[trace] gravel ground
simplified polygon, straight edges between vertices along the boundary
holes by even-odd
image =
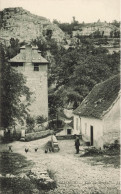
[[[80,154],[75,154],[74,140],[64,140],[59,141],[60,151],[57,153],[49,153],[45,154],[44,151],[44,146],[47,141],[50,140],[50,136],[46,138],[29,142],[15,142],[11,144],[13,152],[16,152],[26,156],[28,160],[32,160],[42,171],[47,169],[51,171],[54,175],[55,178],[57,182],[57,188],[46,192],[48,194],[104,194],[120,194],[120,190],[119,192],[120,186],[120,176],[120,172],[119,168],[115,168],[111,165],[106,166],[102,163],[96,163],[96,165],[91,165],[90,160],[91,158],[84,157],[80,157]],[[7,144],[1,146],[1,150],[5,150],[9,148]],[[26,154],[24,150],[26,148],[24,147],[29,148],[29,152],[27,153]],[[37,147],[39,148],[37,152],[33,151]]]

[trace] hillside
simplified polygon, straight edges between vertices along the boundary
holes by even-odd
[[[56,24],[52,24],[49,20],[43,17],[32,14],[28,11],[23,9],[23,8],[18,7],[16,8],[7,8],[0,12],[0,16],[1,20],[0,25],[0,32],[1,36],[0,38],[2,42],[3,42],[5,39],[7,43],[12,38],[18,39],[21,41],[29,41],[38,37],[40,37],[43,39],[45,39],[48,34],[51,33],[51,38],[55,39],[58,42],[62,42],[64,38],[64,33]]]
[[[73,32],[73,36],[78,36],[76,35],[85,36],[94,36],[96,35],[102,37],[110,37],[110,38],[112,37],[119,38],[120,34],[119,32],[119,28],[114,25],[110,23],[105,22],[107,21],[103,22],[101,22],[100,20],[94,23],[89,23],[81,25],[75,26],[75,28]]]

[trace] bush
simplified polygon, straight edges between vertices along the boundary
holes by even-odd
[[[120,149],[120,145],[118,140],[115,140],[114,143],[109,144],[105,144],[103,147],[105,148],[103,149],[111,150]]]
[[[36,120],[37,122],[37,124],[41,124],[47,121],[47,118],[44,118],[44,116],[38,116]]]
[[[21,131],[17,132],[15,129],[12,136],[13,138],[13,140],[20,140],[21,136]]]
[[[103,154],[103,151],[100,149],[98,149],[94,147],[89,147],[91,148],[86,148],[85,150],[85,154],[84,152],[83,156],[88,156],[101,155]]]
[[[34,132],[35,122],[34,118],[33,118],[29,116],[28,116],[26,120],[27,128],[26,132],[29,133],[33,132],[33,130]]]

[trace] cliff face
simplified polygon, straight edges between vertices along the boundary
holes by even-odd
[[[112,31],[113,34],[116,32],[119,31],[119,28],[111,24],[106,22],[102,22],[98,21],[97,23],[92,23],[86,24],[82,27],[77,27],[77,30],[76,28],[74,32],[73,30],[73,36],[78,36],[76,35],[85,36],[89,36],[97,31],[98,31],[105,36],[110,37]],[[111,35],[113,36],[115,35],[113,35]]]
[[[7,8],[0,12],[0,19],[1,17],[0,28],[1,40],[10,40],[10,38],[17,38],[21,41],[25,41],[27,42],[30,40],[38,38],[36,37],[40,37],[43,39],[45,38],[48,31],[51,31],[52,35],[52,39],[53,38],[58,42],[62,42],[64,38],[64,33],[56,24],[52,24],[49,20],[43,17],[32,14],[28,11],[27,11],[22,8],[18,7],[19,8]]]

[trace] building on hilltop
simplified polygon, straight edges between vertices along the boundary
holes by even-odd
[[[82,135],[82,139],[87,142],[90,142],[90,145],[99,148],[103,148],[105,144],[114,143],[115,140],[119,140],[120,138],[120,75],[116,75],[105,81],[101,83],[96,85],[83,101],[77,109],[73,112],[74,116],[74,128],[75,130],[79,130]]]
[[[41,56],[41,52],[39,51],[37,47],[34,47],[30,45],[28,45],[21,47],[20,52],[20,53],[13,58],[9,60],[10,63],[12,67],[16,69],[26,77],[26,84],[29,88],[32,93],[31,100],[31,104],[29,107],[31,117],[32,115],[35,119],[38,116],[43,116],[44,118],[48,118],[48,92],[47,75],[47,71],[48,61],[44,58]]]

